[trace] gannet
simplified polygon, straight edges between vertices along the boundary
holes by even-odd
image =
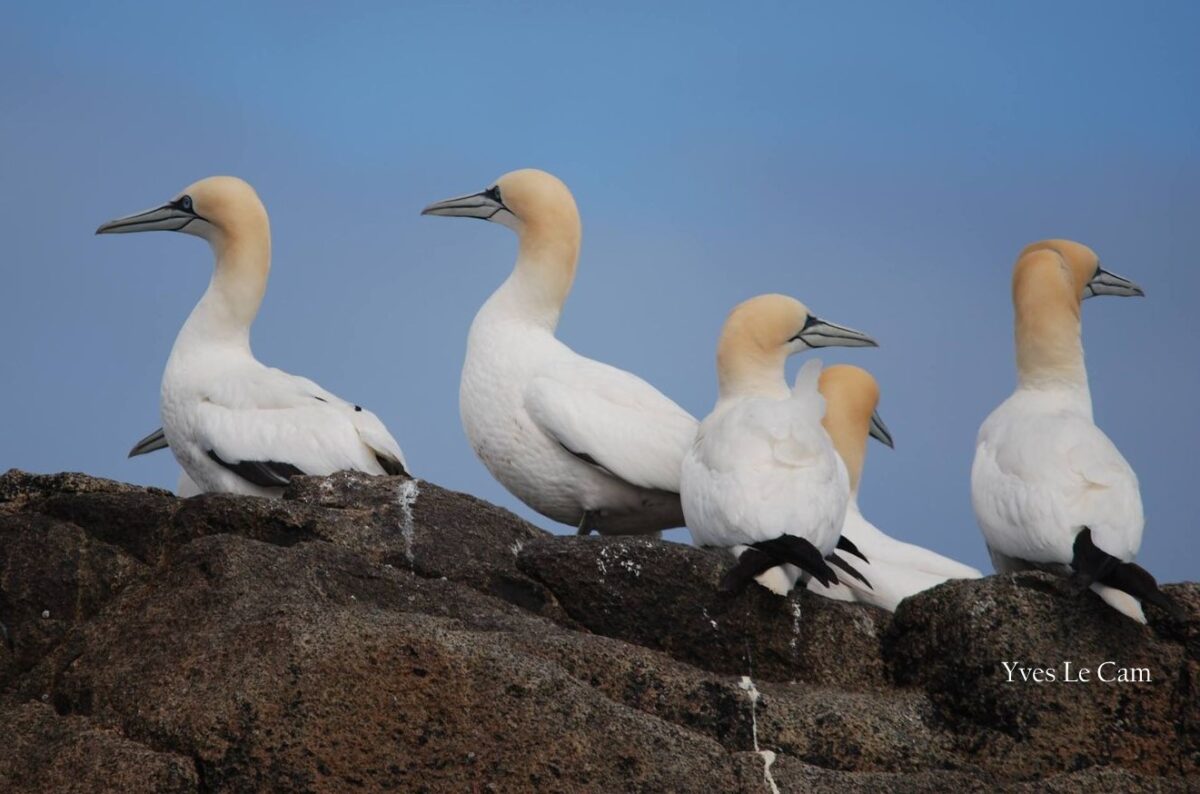
[[[160,396],[164,438],[180,465],[201,491],[274,496],[297,474],[329,474],[344,469],[376,474],[405,474],[407,466],[399,446],[374,414],[335,396],[313,382],[260,364],[250,351],[250,328],[264,295],[270,264],[270,236],[267,212],[252,187],[236,177],[213,177],[194,183],[165,205],[103,224],[96,234],[165,230],[185,232],[208,240],[216,259],[211,283],[179,332],[164,371]]]
[[[541,170],[525,169],[504,175],[484,191],[431,204],[421,214],[476,218],[499,223],[517,232],[520,244],[512,275],[488,298],[471,323],[460,385],[460,412],[464,430],[474,451],[495,478],[525,504],[548,518],[577,527],[580,533],[627,534],[655,533],[684,523],[678,495],[680,462],[696,431],[697,420],[645,381],[627,372],[577,354],[554,336],[557,323],[574,278],[581,240],[581,222],[572,194],[559,179]]]
[[[694,544],[730,548],[739,561],[722,582],[722,589],[737,590],[752,577],[776,592],[785,595],[801,572],[829,585],[840,581],[826,559],[854,576],[859,576],[845,561],[835,556],[850,494],[849,474],[821,423],[825,404],[817,389],[820,361],[807,361],[789,391],[783,371],[789,355],[811,348],[876,346],[874,340],[860,332],[818,319],[800,301],[781,295],[763,295],[741,303],[729,314],[721,334],[717,354],[719,397],[711,414],[704,419],[681,468],[683,510]]]
[[[825,586],[815,579],[808,580],[808,589],[830,598],[865,603],[893,611],[902,599],[952,578],[979,578],[978,570],[921,547],[894,539],[878,529],[862,515],[857,500],[869,435],[889,447],[893,447],[893,439],[877,410],[880,390],[876,381],[867,371],[853,365],[834,365],[821,371],[818,388],[825,401],[825,413],[822,422],[849,473],[850,494],[841,534],[867,559],[855,565],[870,582],[870,588],[849,577],[835,585]]]
[[[137,442],[126,457],[131,458],[163,449],[168,449],[168,445],[163,428],[158,428]],[[181,498],[186,498],[203,493],[186,472],[181,471],[176,487],[176,495]]]
[[[1081,339],[1081,300],[1097,295],[1140,296],[1145,293],[1133,283],[1101,268],[1096,254],[1084,245],[1066,240],[1047,240],[1025,247],[1015,265],[1012,290],[1018,381],[1015,392],[989,415],[980,428],[972,471],[972,503],[997,572],[1037,568],[1074,576],[1080,584],[1092,586],[1111,606],[1140,622],[1146,621],[1139,601],[1151,601],[1173,612],[1177,609],[1159,589],[1153,577],[1133,562],[1141,543],[1144,521],[1137,476],[1108,437],[1095,425]]]

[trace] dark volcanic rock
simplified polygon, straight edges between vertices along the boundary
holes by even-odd
[[[1182,791],[1197,772],[1198,586],[1169,587],[1193,618],[1180,624],[1152,611],[1148,629],[1039,575],[953,583],[907,600],[897,616],[800,593],[783,600],[755,586],[736,598],[716,593],[725,555],[652,540],[552,537],[499,508],[424,482],[350,474],[296,479],[279,501],[217,494],[181,501],[164,492],[70,474],[45,476],[11,472],[0,477],[0,614],[10,638],[0,640],[0,791],[377,791],[782,791]],[[1112,658],[1152,668],[1153,682],[1116,686],[1006,684],[998,659],[1032,664]]]
[[[1117,613],[1090,592],[1077,596],[1064,579],[1041,573],[1026,573],[978,580],[953,582],[907,600],[899,607],[884,645],[898,682],[923,684],[942,718],[952,727],[962,748],[977,756],[981,765],[1005,777],[1030,777],[1099,764],[1118,764],[1149,775],[1200,774],[1200,666],[1187,656],[1185,647]],[[1017,668],[1050,670],[1037,678],[1025,681]],[[1091,671],[1089,682],[1078,681],[1083,669]],[[1123,670],[1126,676],[1149,680],[1117,681]],[[1200,617],[1193,605],[1191,624]]]
[[[144,566],[119,548],[94,539],[78,527],[39,515],[19,516],[0,513],[0,621],[5,628],[0,639],[11,653],[10,669],[27,669],[56,644],[72,626],[93,616],[112,595],[138,576]],[[5,683],[4,665],[0,661],[0,686]]]
[[[735,597],[717,592],[717,583],[731,562],[727,555],[687,546],[634,538],[546,537],[525,545],[518,558],[521,570],[545,584],[572,619],[594,632],[665,652],[678,659],[714,672],[753,676],[767,680],[797,680],[852,689],[876,689],[884,684],[884,670],[880,654],[879,632],[888,615],[876,609],[832,601],[802,590],[785,599],[756,586]]]
[[[170,794],[197,791],[198,777],[190,759],[175,754],[158,752],[122,737],[118,732],[93,726],[87,720],[76,717],[60,717],[48,706],[33,702],[23,702],[11,697],[0,697],[0,724],[4,729],[4,740],[0,742],[0,790],[10,794],[53,792],[64,794],[90,794],[107,791],[155,794]]]

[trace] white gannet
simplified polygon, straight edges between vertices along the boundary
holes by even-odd
[[[1097,295],[1138,296],[1145,294],[1134,284],[1101,268],[1096,254],[1084,245],[1066,240],[1046,240],[1026,247],[1015,264],[1012,289],[1018,381],[1016,390],[981,424],[972,471],[972,503],[996,570],[1000,573],[1036,568],[1072,575],[1082,584],[1091,585],[1112,607],[1144,623],[1140,601],[1145,600],[1176,611],[1150,574],[1133,562],[1141,543],[1144,521],[1137,476],[1108,437],[1095,425],[1081,339],[1081,300]]]
[[[131,458],[163,449],[168,449],[168,445],[163,428],[159,428],[137,442],[126,457]],[[176,496],[183,498],[199,495],[202,491],[185,472],[181,471],[176,487]]]
[[[250,346],[250,328],[264,295],[270,264],[270,236],[267,212],[252,187],[234,177],[213,177],[194,183],[165,205],[103,224],[96,234],[165,230],[185,232],[208,240],[216,259],[212,281],[177,336],[162,378],[161,406],[164,438],[180,465],[201,491],[276,496],[294,474],[324,475],[345,469],[381,474],[406,474],[406,465],[399,446],[375,415],[326,391],[313,382],[263,365],[254,358]]]
[[[477,218],[499,223],[515,231],[520,239],[517,260],[510,277],[489,297],[472,322],[460,385],[460,411],[464,430],[476,454],[496,479],[525,504],[553,520],[576,526],[581,533],[628,534],[653,533],[684,524],[679,499],[679,466],[698,425],[692,416],[643,380],[627,372],[577,354],[554,336],[557,323],[574,278],[581,240],[581,222],[572,194],[559,179],[540,170],[525,169],[504,175],[484,191],[431,204],[421,214]]]
[[[866,451],[868,435],[892,448],[893,440],[877,411],[879,388],[873,376],[865,370],[851,365],[834,365],[821,371],[818,388],[825,401],[825,414],[822,422],[849,473],[850,495],[841,537],[864,558],[856,567],[870,582],[869,588],[852,578],[845,578],[840,584],[827,586],[814,579],[808,580],[808,589],[830,598],[865,603],[893,611],[902,599],[952,578],[977,578],[982,576],[978,570],[921,547],[892,538],[877,528],[862,515],[857,500]]]
[[[830,585],[840,581],[825,559],[856,575],[849,565],[835,555],[850,493],[847,470],[821,423],[825,404],[817,389],[820,361],[807,361],[790,391],[783,371],[788,355],[807,349],[832,346],[860,347],[876,345],[866,334],[818,319],[800,302],[782,295],[762,295],[741,303],[729,314],[721,334],[717,354],[719,397],[711,414],[703,420],[681,469],[682,503],[689,530],[696,545],[730,548],[739,561],[722,582],[722,589],[737,591],[753,577],[777,593],[786,594],[801,572]]]

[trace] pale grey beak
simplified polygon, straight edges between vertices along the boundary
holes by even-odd
[[[800,339],[811,348],[830,347],[878,347],[878,343],[863,332],[822,320],[810,314],[804,327],[796,338]]]
[[[1130,280],[1098,267],[1096,273],[1088,284],[1084,287],[1083,299],[1105,295],[1124,297],[1139,296],[1145,296],[1143,289]]]
[[[136,443],[132,449],[127,453],[129,458],[142,455],[162,449],[168,448],[168,444],[163,429],[159,428]]]
[[[200,217],[196,213],[172,202],[156,208],[113,220],[101,225],[96,231],[96,235],[103,234],[126,233],[149,231],[179,231]]]
[[[486,191],[452,198],[430,204],[422,210],[421,215],[428,215],[454,217],[466,217],[487,220],[493,220],[496,215],[503,212],[509,212],[502,202],[498,197],[498,192],[493,188]]]
[[[876,410],[872,415],[870,421],[869,435],[882,443],[888,447],[894,449],[894,443],[893,438],[889,430]]]

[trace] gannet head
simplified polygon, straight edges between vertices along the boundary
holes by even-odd
[[[878,413],[879,389],[877,382],[866,370],[850,365],[835,365],[822,370],[817,389],[825,399],[825,413],[822,423],[847,467],[853,492],[857,492],[865,459],[868,436],[875,438],[889,447],[894,447],[891,435]]]
[[[773,388],[782,380],[784,362],[788,356],[804,350],[825,347],[875,347],[878,343],[862,332],[823,320],[812,314],[804,304],[790,297],[777,294],[756,296],[740,304],[731,311],[724,325],[718,346],[717,363],[722,395],[747,390],[756,391],[763,387]]]
[[[95,234],[110,234],[149,231],[178,231],[204,238],[215,246],[229,238],[248,231],[266,231],[267,215],[265,208],[254,189],[244,180],[228,176],[217,176],[203,179],[190,185],[165,204],[155,208],[113,220],[101,225]]]
[[[422,215],[476,218],[496,222],[513,229],[520,234],[530,227],[564,229],[579,228],[579,215],[573,196],[565,184],[552,174],[536,169],[521,169],[503,175],[484,191],[448,199],[431,204],[422,210]]]
[[[1144,291],[1132,281],[1102,268],[1097,254],[1090,248],[1080,243],[1063,239],[1048,239],[1031,244],[1022,251],[1014,271],[1014,288],[1018,279],[1026,277],[1026,273],[1038,266],[1039,262],[1048,261],[1043,257],[1028,256],[1043,251],[1048,251],[1058,255],[1072,283],[1076,286],[1080,301],[1096,296],[1107,295],[1124,297],[1145,295]]]
[[[832,437],[834,432],[829,425],[843,423],[865,429],[866,434],[890,448],[894,448],[894,439],[877,411],[880,393],[878,383],[868,371],[854,365],[838,364],[822,369],[817,388],[826,399],[826,426]]]

